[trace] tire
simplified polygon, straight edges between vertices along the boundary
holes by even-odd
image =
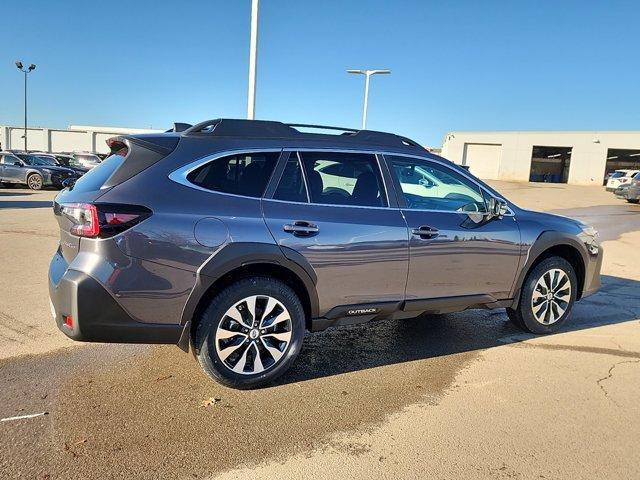
[[[627,201],[628,203],[637,204],[640,202],[640,199],[627,199]]]
[[[27,184],[30,190],[41,190],[43,186],[43,178],[40,174],[36,173],[33,173],[27,176]]]
[[[570,316],[576,297],[578,286],[577,278],[573,267],[568,261],[561,257],[554,256],[544,259],[533,268],[527,275],[523,283],[517,309],[507,309],[508,318],[518,327],[531,333],[540,334],[549,334],[558,331]],[[551,291],[546,290],[545,285],[552,285]],[[550,302],[548,295],[553,297]],[[532,300],[535,293],[536,299]]]
[[[227,287],[215,296],[200,318],[195,333],[196,356],[204,372],[218,382],[231,388],[242,389],[256,388],[271,383],[288,369],[300,352],[305,332],[305,316],[302,304],[292,289],[281,281],[268,277],[254,277],[241,280]]]

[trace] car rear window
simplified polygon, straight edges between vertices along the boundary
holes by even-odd
[[[252,197],[261,197],[270,178],[280,153],[276,152],[256,152],[227,156],[218,158],[191,172],[187,177],[190,182],[202,188],[218,192],[235,194]]]
[[[74,191],[83,192],[97,191],[103,186],[106,181],[122,164],[125,157],[120,155],[112,155],[92,169],[77,180],[73,188]]]

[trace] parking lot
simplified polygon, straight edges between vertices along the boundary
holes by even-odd
[[[505,312],[484,310],[339,328],[308,336],[295,366],[275,386],[253,391],[232,391],[207,379],[192,356],[172,346],[77,344],[58,332],[49,313],[46,277],[49,259],[57,247],[58,231],[50,207],[55,191],[33,192],[16,188],[0,189],[0,418],[43,413],[47,415],[0,423],[0,476],[4,478],[205,478],[219,475],[225,478],[366,478],[377,477],[394,478],[639,478],[640,386],[640,206],[619,201],[601,187],[491,182],[498,190],[521,206],[576,217],[599,228],[605,250],[602,291],[578,303],[572,318],[561,334],[539,338],[523,333],[508,322]]]

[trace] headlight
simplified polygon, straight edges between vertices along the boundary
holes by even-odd
[[[580,236],[584,242],[589,252],[593,255],[597,255],[599,251],[599,239],[598,241],[599,233],[593,226],[582,225],[582,233]]]
[[[594,237],[598,237],[599,235],[598,231],[593,227],[588,225],[584,225],[582,228],[583,233],[588,236]]]

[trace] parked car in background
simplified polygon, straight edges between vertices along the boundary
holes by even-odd
[[[83,341],[177,344],[186,350],[192,349],[205,372],[220,383],[237,388],[251,388],[266,384],[287,370],[300,352],[305,331],[388,318],[410,318],[425,313],[443,313],[475,308],[506,308],[510,320],[521,329],[540,334],[556,332],[567,322],[574,303],[599,289],[602,252],[595,229],[574,219],[522,209],[458,165],[432,154],[410,139],[389,133],[345,129],[342,135],[306,133],[281,122],[217,119],[178,132],[116,137],[108,142],[114,154],[55,198],[53,212],[60,229],[60,245],[49,266],[49,289],[52,313],[59,329],[72,339]],[[416,178],[438,183],[438,188],[416,188]],[[344,355],[359,355],[346,347]]]
[[[635,169],[619,169],[621,170],[616,170],[612,173],[607,181],[606,188],[607,191],[614,191],[620,186],[630,182],[635,175],[640,172],[640,170]]]
[[[78,177],[89,171],[91,169],[84,167],[71,156],[67,155],[51,153],[43,152],[30,152],[31,154],[39,157],[49,159],[53,161],[56,165],[68,168],[74,171],[78,176]]]
[[[3,185],[16,184],[26,184],[31,190],[39,190],[46,186],[51,186],[62,189],[64,180],[73,179],[77,179],[78,175],[71,169],[64,167],[58,166],[55,161],[49,158],[43,158],[32,154],[5,152],[0,152],[0,181]]]
[[[631,181],[624,184],[617,188],[614,193],[617,198],[623,199],[630,203],[634,203],[635,204],[640,203],[640,172],[633,177]]]
[[[90,153],[82,152],[75,152],[71,154],[71,155],[77,163],[84,167],[91,169],[95,167],[100,164],[102,160],[98,155]]]

